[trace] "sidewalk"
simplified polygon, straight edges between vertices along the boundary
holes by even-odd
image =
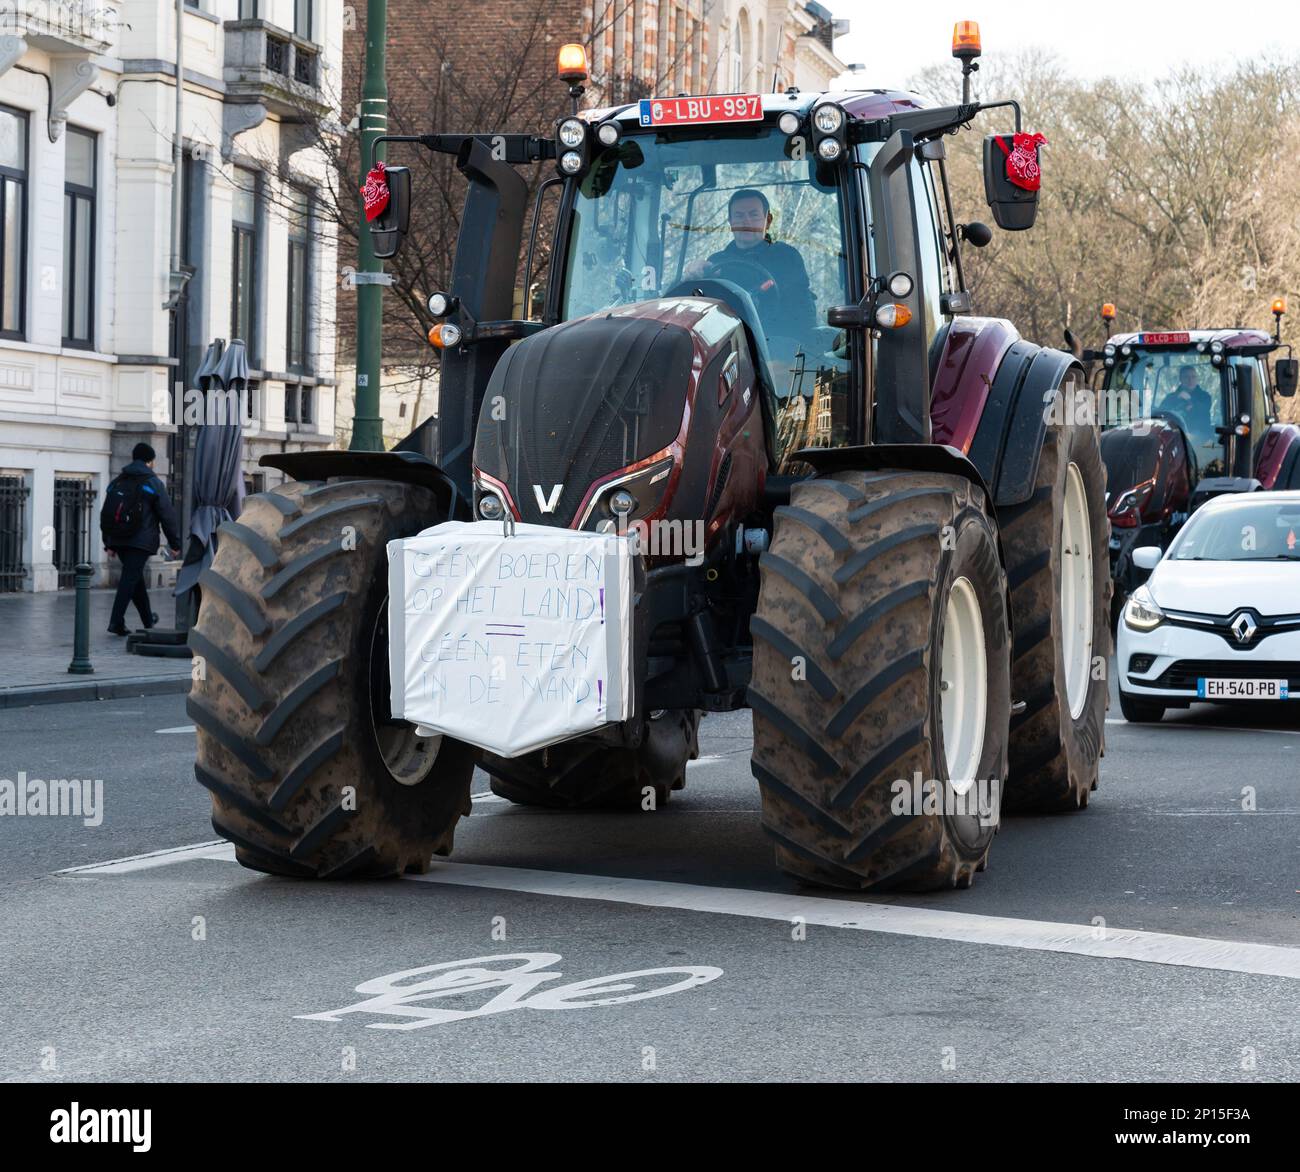
[[[159,658],[127,654],[124,639],[106,633],[114,593],[113,589],[93,589],[90,593],[90,657],[95,673],[77,676],[66,672],[73,654],[75,592],[71,589],[38,593],[22,592],[0,594],[0,708],[81,700],[164,693],[183,693],[189,690],[191,663],[188,658]],[[159,627],[171,627],[175,613],[173,596],[168,588],[149,591],[153,610],[159,615]],[[139,616],[131,606],[125,619],[128,630],[138,630]]]

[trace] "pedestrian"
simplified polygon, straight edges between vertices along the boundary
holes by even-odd
[[[108,486],[100,520],[103,543],[111,556],[116,556],[121,561],[121,571],[108,628],[110,635],[126,636],[125,616],[128,603],[134,603],[146,631],[157,623],[158,615],[152,612],[144,576],[145,563],[160,549],[160,524],[173,556],[179,555],[181,542],[175,511],[165,487],[153,470],[155,451],[147,442],[135,444],[131,461]]]

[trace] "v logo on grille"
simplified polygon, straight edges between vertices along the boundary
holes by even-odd
[[[533,489],[538,508],[544,514],[551,514],[555,511],[563,488],[562,484],[553,484],[549,497],[543,495],[542,485],[534,484]]]

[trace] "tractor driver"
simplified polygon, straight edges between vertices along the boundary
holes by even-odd
[[[1178,416],[1191,433],[1188,438],[1195,446],[1214,441],[1214,422],[1213,397],[1200,385],[1198,365],[1186,362],[1179,370],[1179,382],[1177,387],[1165,395],[1158,409],[1170,412]]]
[[[773,219],[767,197],[757,189],[739,189],[731,195],[728,207],[728,220],[733,239],[729,245],[692,268],[691,276],[705,275],[733,281],[751,294],[767,336],[778,335],[806,339],[816,325],[815,307],[807,270],[798,250],[786,243],[771,240],[770,232]]]

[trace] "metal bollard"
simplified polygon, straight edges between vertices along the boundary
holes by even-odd
[[[80,563],[75,566],[75,603],[74,648],[73,658],[67,670],[75,674],[92,674],[94,669],[89,656],[90,648],[90,599],[89,594],[93,569],[89,563]]]

